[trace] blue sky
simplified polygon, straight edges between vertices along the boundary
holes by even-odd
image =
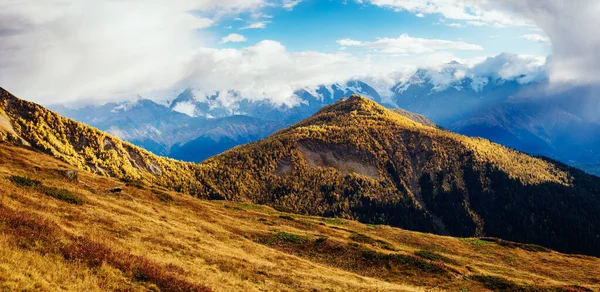
[[[445,0],[441,1],[407,0],[127,0],[114,1],[93,0],[32,0],[28,1],[0,1],[0,85],[20,96],[44,103],[96,103],[134,98],[139,95],[156,99],[169,99],[185,88],[192,88],[207,93],[235,90],[240,98],[265,99],[281,104],[294,103],[294,90],[358,78],[371,80],[384,89],[420,67],[435,67],[453,60],[472,66],[503,53],[515,54],[501,58],[491,70],[504,70],[503,74],[536,71],[544,65],[553,80],[576,82],[598,82],[600,36],[590,28],[599,25],[600,2],[548,0],[541,7],[538,0]]]
[[[268,17],[252,18],[252,12],[231,16],[223,20],[211,30],[219,39],[232,33],[240,34],[246,37],[249,41],[238,43],[214,44],[222,48],[240,48],[266,39],[278,41],[291,51],[297,52],[311,50],[332,53],[340,49],[335,40],[349,38],[357,40],[370,41],[384,37],[394,38],[406,33],[412,37],[461,41],[480,45],[485,50],[476,52],[460,51],[456,54],[463,58],[485,55],[496,55],[504,52],[545,56],[550,53],[551,47],[549,43],[528,40],[520,36],[531,34],[540,34],[539,29],[533,26],[496,27],[492,25],[480,26],[468,25],[467,21],[447,19],[441,14],[429,14],[418,17],[414,13],[350,1],[329,1],[307,0],[298,4],[291,10],[274,7],[267,9],[262,13]],[[241,29],[252,23],[265,22],[267,27],[260,29]],[[457,24],[461,27],[449,26]]]

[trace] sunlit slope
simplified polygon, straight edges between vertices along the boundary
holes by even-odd
[[[434,289],[456,291],[480,291],[493,290],[526,291],[597,291],[600,287],[600,259],[587,256],[565,255],[534,245],[526,245],[491,239],[453,238],[403,230],[381,225],[366,225],[343,219],[314,217],[280,212],[268,207],[245,203],[199,200],[187,195],[168,191],[149,184],[132,181],[125,182],[80,171],[45,154],[0,142],[0,290],[93,291],[119,290],[210,291],[422,291]],[[116,187],[123,188],[122,192],[109,192]]]
[[[103,175],[134,180],[138,179],[202,198],[254,202],[295,213],[352,219],[375,224],[386,224],[407,229],[456,236],[491,236],[527,243],[539,244],[566,252],[600,255],[600,180],[575,169],[543,159],[532,157],[482,139],[470,138],[415,122],[404,115],[388,110],[365,98],[355,96],[324,108],[313,116],[264,140],[232,149],[201,164],[193,164],[160,157],[90,127],[62,117],[38,105],[19,99],[0,89],[0,140],[35,148],[81,169]]]
[[[0,141],[10,141],[19,145],[30,146],[51,155],[80,169],[103,175],[134,179],[144,179],[176,190],[189,192],[195,190],[198,183],[194,175],[195,165],[157,156],[145,150],[84,124],[63,117],[39,105],[17,98],[0,87]]]
[[[247,199],[297,213],[350,218],[370,223],[389,224],[407,229],[459,236],[492,236],[519,241],[542,244],[565,251],[599,254],[600,234],[599,180],[574,169],[515,151],[483,139],[470,138],[421,124],[386,109],[363,97],[353,96],[321,110],[313,116],[264,140],[236,148],[205,162],[202,177],[214,183],[202,194],[206,197],[233,199]]]

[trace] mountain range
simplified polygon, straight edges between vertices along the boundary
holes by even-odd
[[[258,140],[310,116],[323,107],[353,94],[365,96],[389,108],[399,108],[423,115],[439,126],[464,135],[480,137],[535,155],[542,155],[580,168],[600,176],[597,166],[600,162],[600,125],[596,114],[600,104],[593,93],[597,89],[587,86],[552,88],[541,69],[505,76],[493,71],[467,67],[456,62],[452,62],[439,69],[419,69],[409,78],[399,81],[383,93],[359,80],[298,90],[295,94],[299,101],[295,106],[277,105],[267,100],[254,101],[235,91],[206,95],[197,90],[188,89],[166,104],[144,99],[134,101],[76,108],[55,105],[49,108],[66,116],[93,126],[160,155],[193,162],[198,162],[238,145]],[[487,62],[504,64],[504,59],[494,59]]]
[[[372,224],[386,224],[412,230],[455,236],[491,236],[526,243],[535,243],[566,252],[598,255],[600,219],[599,178],[551,160],[533,157],[480,138],[471,138],[417,122],[407,116],[388,110],[367,98],[356,95],[322,108],[314,115],[265,139],[226,151],[199,164],[189,163],[160,157],[108,134],[61,116],[38,105],[21,100],[2,90],[0,104],[2,126],[0,140],[37,149],[83,170],[131,181],[140,180],[179,192],[189,193],[199,198],[253,202],[296,213],[353,219]]]

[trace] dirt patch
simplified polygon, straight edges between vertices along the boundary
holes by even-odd
[[[303,140],[298,142],[298,148],[308,165],[313,168],[318,167],[334,168],[344,174],[354,173],[365,176],[377,179],[380,177],[378,170],[374,162],[374,158],[368,153],[358,149],[352,145],[330,144],[309,140]]]
[[[276,166],[275,173],[277,175],[285,175],[291,173],[292,169],[292,162],[290,158],[286,157],[283,157],[285,158],[280,159]]]
[[[1,112],[0,113],[0,130],[3,130],[11,134],[16,134],[8,118]]]

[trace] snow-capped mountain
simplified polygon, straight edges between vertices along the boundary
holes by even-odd
[[[298,102],[295,106],[277,105],[267,100],[258,101],[245,98],[237,91],[207,95],[198,90],[189,89],[182,92],[167,106],[146,99],[79,108],[53,107],[59,113],[99,128],[158,154],[189,161],[199,161],[238,145],[255,141],[311,115],[321,108],[353,94],[366,96],[388,107],[398,107],[427,117],[440,126],[459,133],[482,137],[527,152],[546,156],[571,164],[585,165],[600,164],[600,122],[597,114],[600,110],[600,102],[596,97],[597,88],[578,86],[557,92],[549,89],[543,66],[519,66],[515,69],[509,55],[500,55],[471,68],[455,61],[438,68],[422,68],[390,87],[391,96],[384,97],[371,86],[361,80],[353,80],[340,84],[322,85],[315,88],[304,88],[294,92]]]
[[[600,100],[597,93],[599,89],[587,86],[573,86],[560,90],[550,88],[543,66],[514,70],[506,59],[510,57],[501,55],[472,68],[453,62],[436,69],[419,69],[410,77],[392,87],[394,103],[399,107],[412,112],[424,115],[439,125],[452,131],[471,136],[480,136],[522,151],[545,156],[571,164],[598,164],[600,160],[600,126],[597,114],[600,109]],[[485,66],[496,68],[491,70]]]
[[[454,61],[436,69],[419,69],[408,79],[398,83],[392,87],[393,96],[392,101],[400,108],[425,115],[437,123],[446,125],[461,119],[488,106],[502,102],[547,85],[547,81],[543,66],[531,68],[527,71],[519,70],[511,70],[508,60],[512,55],[500,55],[484,62],[474,67],[469,67]],[[491,70],[487,67],[498,67],[498,69]]]
[[[342,84],[321,85],[315,88],[302,88],[293,93],[298,100],[298,104],[294,106],[277,105],[268,100],[254,100],[245,98],[237,91],[218,92],[211,95],[207,95],[199,90],[187,89],[178,96],[171,102],[170,107],[173,111],[180,112],[192,117],[221,118],[236,115],[242,115],[264,119],[275,120],[300,119],[305,118],[324,106],[333,103],[342,98],[356,93],[370,98],[381,103],[381,98],[378,92],[367,84],[358,80],[352,80]]]

